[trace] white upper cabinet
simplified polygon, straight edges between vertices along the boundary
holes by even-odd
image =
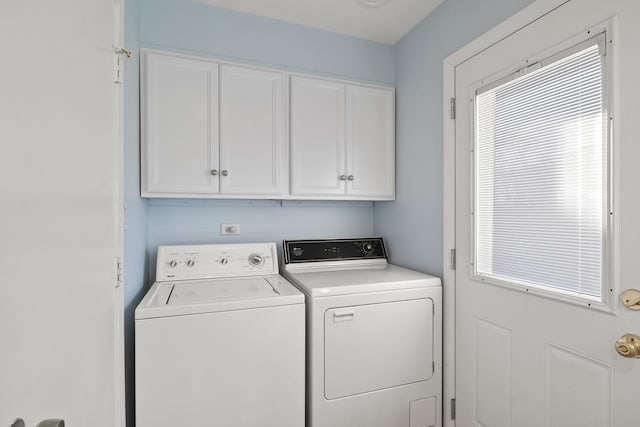
[[[283,79],[283,73],[226,65],[220,65],[220,167],[221,171],[220,188],[222,194],[271,195],[282,195],[286,193],[286,152],[284,144],[285,138]]]
[[[210,62],[181,58],[171,56],[148,53],[144,56],[144,81],[142,87],[142,135],[143,139],[142,186],[143,193],[214,193],[218,191],[218,102],[218,65]]]
[[[291,81],[291,195],[295,198],[375,200],[392,200],[395,194],[395,133],[394,92],[392,88],[368,86],[297,76],[292,76]]]
[[[143,124],[142,195],[149,197],[223,197],[282,198],[287,190],[284,90],[284,73],[247,67],[235,66],[153,52],[144,52],[142,112]]]
[[[254,67],[149,50],[142,53],[141,94],[142,143],[141,192],[143,197],[291,199],[310,200],[394,200],[395,194],[394,89],[301,75],[291,75],[288,98],[284,71]],[[289,145],[287,141],[287,107],[289,112]]]

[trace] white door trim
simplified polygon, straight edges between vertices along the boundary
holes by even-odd
[[[125,309],[124,298],[124,230],[126,219],[124,200],[124,81],[124,69],[127,57],[120,54],[120,83],[114,81],[115,89],[117,93],[115,109],[117,131],[114,143],[115,157],[115,175],[117,181],[115,187],[116,212],[115,217],[116,242],[114,265],[114,356],[114,362],[116,378],[115,382],[114,411],[114,418],[116,427],[126,427],[126,403],[124,313]],[[113,48],[122,48],[124,43],[125,0],[114,0],[113,11],[114,15]],[[117,57],[118,53],[113,52]]]
[[[571,0],[536,0],[527,7],[443,60],[443,109],[445,113],[443,119],[444,168],[443,175],[443,276],[443,326],[443,427],[455,427],[455,421],[451,420],[450,403],[455,397],[455,305],[456,277],[451,261],[451,250],[455,248],[455,220],[456,216],[455,195],[455,120],[450,118],[451,99],[455,98],[455,70],[457,66],[515,32]]]

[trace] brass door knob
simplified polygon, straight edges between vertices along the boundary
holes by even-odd
[[[620,339],[616,341],[615,346],[617,351],[621,356],[629,358],[640,358],[640,336],[635,335],[631,334],[624,334]]]

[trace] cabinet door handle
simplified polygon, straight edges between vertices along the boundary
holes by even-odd
[[[344,181],[347,179],[346,175],[340,175],[339,178],[339,180]]]
[[[229,175],[229,174],[228,170],[222,170],[221,174],[223,175],[221,176],[225,176],[225,177]]]
[[[349,175],[347,179],[350,181],[354,181],[354,175]]]
[[[214,176],[218,175],[218,171],[216,169],[212,169],[211,172],[210,172],[212,176]]]

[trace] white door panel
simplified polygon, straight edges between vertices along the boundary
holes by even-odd
[[[636,425],[637,385],[640,381],[640,359],[626,359],[615,353],[614,342],[626,332],[640,334],[640,312],[629,311],[618,303],[618,294],[626,288],[638,287],[637,274],[638,242],[640,238],[640,224],[637,220],[640,203],[637,196],[637,183],[640,179],[640,150],[637,143],[639,117],[637,73],[640,63],[637,53],[640,37],[637,22],[640,17],[640,4],[630,0],[608,1],[572,0],[474,56],[456,67],[456,259],[456,425],[492,427],[586,426],[599,427],[625,427]],[[613,299],[614,314],[589,307],[472,280],[472,207],[473,87],[480,81],[509,73],[526,66],[529,60],[552,48],[560,46],[577,35],[605,27],[610,22],[608,53],[614,59],[613,154],[614,216],[613,269],[605,300]]]
[[[0,16],[0,45],[7,60],[0,72],[0,138],[3,147],[0,159],[0,192],[3,196],[0,227],[2,284],[0,291],[0,425],[7,427],[14,418],[21,417],[31,427],[46,418],[63,418],[69,426],[113,427],[123,425],[121,330],[116,328],[122,316],[122,289],[116,289],[115,258],[121,254],[120,200],[122,156],[119,130],[121,114],[121,85],[114,84],[115,74],[113,45],[118,43],[120,1],[108,0],[45,2],[11,0],[3,2]]]

